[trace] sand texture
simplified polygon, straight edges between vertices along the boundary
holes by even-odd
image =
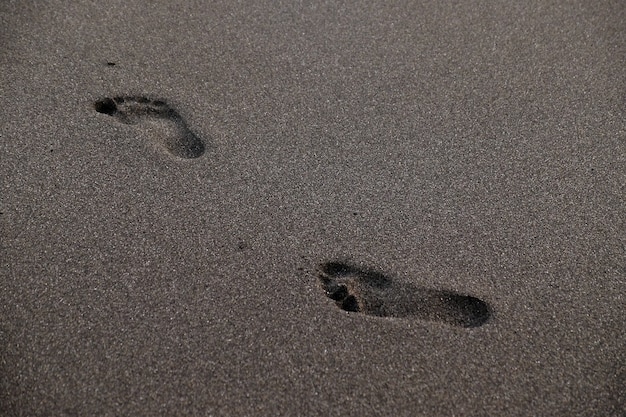
[[[6,1],[0,2],[0,416],[621,416],[626,406],[626,6],[623,1],[187,1]]]

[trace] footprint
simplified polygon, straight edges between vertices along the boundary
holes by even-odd
[[[153,100],[145,97],[119,96],[112,98],[105,98],[95,101],[94,106],[96,111],[113,117],[124,124],[136,124],[148,129],[157,136],[158,141],[170,153],[181,158],[198,158],[205,152],[205,145],[202,139],[196,136],[187,126],[183,118],[163,100]]]
[[[373,270],[364,269],[341,262],[329,262],[320,266],[319,277],[323,289],[328,297],[335,301],[336,305],[345,311],[354,312],[383,317],[414,318],[442,322],[452,325],[463,327],[477,327],[482,325],[491,317],[491,309],[487,303],[477,298],[452,292],[418,287],[408,283],[400,283],[392,281],[389,277]]]

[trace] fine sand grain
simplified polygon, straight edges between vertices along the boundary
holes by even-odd
[[[626,99],[626,8],[623,1],[465,1],[310,2],[32,1],[0,1],[0,415],[7,416],[532,416],[623,416],[626,405]]]

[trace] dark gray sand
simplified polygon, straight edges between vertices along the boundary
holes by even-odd
[[[621,416],[626,406],[626,51],[626,7],[623,1],[453,2],[281,2],[59,1],[1,1],[0,7],[0,414],[8,416],[182,416],[309,415],[332,416]]]

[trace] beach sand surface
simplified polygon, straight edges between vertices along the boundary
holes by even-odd
[[[324,2],[250,1],[170,1],[2,1],[0,10],[0,415],[11,416],[314,416],[622,416],[626,407],[626,72],[626,7],[622,1],[539,1],[516,4],[506,1],[328,1]]]

